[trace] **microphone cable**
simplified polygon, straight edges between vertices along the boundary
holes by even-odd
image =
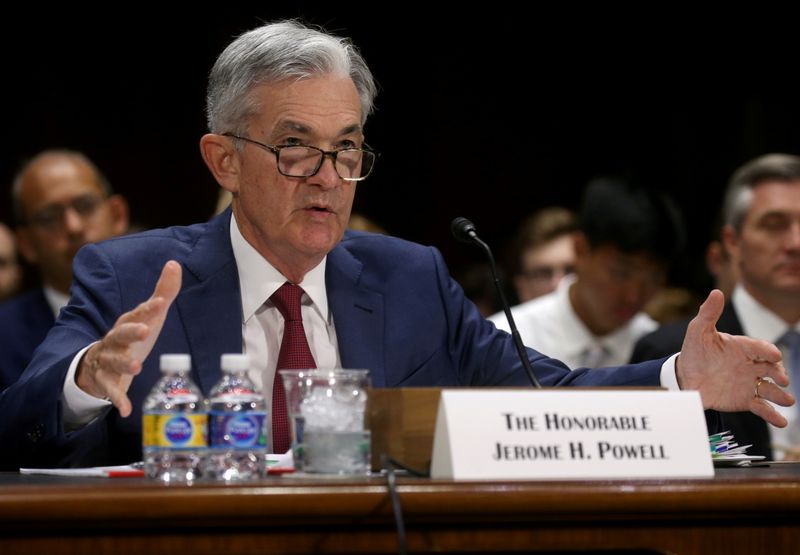
[[[384,452],[380,457],[382,467],[386,474],[387,483],[387,487],[390,498],[393,513],[397,532],[398,542],[398,555],[407,555],[407,542],[404,519],[397,486],[395,470],[395,461]]]

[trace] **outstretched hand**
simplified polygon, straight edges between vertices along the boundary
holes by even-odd
[[[143,362],[150,352],[161,331],[168,309],[180,290],[182,272],[181,267],[176,261],[168,261],[165,265],[151,297],[129,312],[122,314],[104,337],[84,354],[76,372],[76,383],[83,390],[96,397],[109,399],[125,418],[131,413],[132,407],[127,392],[133,379],[141,370]]]
[[[722,312],[724,304],[724,295],[715,289],[701,306],[696,317],[689,324],[676,365],[676,375],[681,389],[694,389],[699,391],[705,408],[728,412],[749,410],[775,426],[786,427],[787,421],[768,401],[784,406],[791,406],[795,397],[781,388],[789,385],[788,375],[781,361],[781,353],[776,346],[768,342],[743,336],[734,336],[716,331],[716,323]]]

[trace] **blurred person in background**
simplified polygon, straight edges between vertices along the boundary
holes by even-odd
[[[577,228],[575,216],[569,209],[553,206],[536,211],[522,223],[513,241],[509,267],[512,275],[515,291],[519,304],[554,291],[562,278],[566,275],[575,272],[575,250],[573,240],[573,234]]]
[[[505,267],[509,269],[513,288],[509,285],[504,267],[497,267],[498,277],[504,294],[511,304],[517,304],[554,291],[561,279],[574,271],[575,255],[572,234],[576,228],[575,215],[566,208],[554,206],[536,211],[523,221],[511,243]],[[464,290],[465,294],[478,308],[481,314],[487,318],[502,310],[502,306],[489,265],[482,262],[470,264],[456,272],[455,277]]]
[[[16,294],[19,288],[22,274],[20,266],[18,261],[16,244],[14,234],[4,223],[0,222],[0,303]]]
[[[683,246],[685,233],[682,220],[674,204],[665,195],[616,179],[599,179],[589,183],[584,194],[578,218],[578,231],[574,235],[576,259],[574,275],[563,278],[555,291],[514,307],[512,311],[523,342],[528,346],[562,360],[571,368],[586,367],[592,368],[623,364],[629,360],[636,340],[657,328],[658,324],[643,312],[643,308],[665,284],[669,266]],[[505,314],[498,313],[490,319],[501,329],[508,330]]]
[[[12,187],[12,204],[17,225],[16,230],[19,251],[29,264],[37,268],[42,285],[0,305],[0,351],[0,390],[6,388],[18,378],[30,361],[34,351],[52,326],[60,309],[67,304],[72,277],[72,261],[79,248],[86,244],[100,241],[125,233],[128,225],[128,205],[122,196],[113,194],[107,180],[95,165],[82,153],[68,150],[49,150],[40,153],[23,165],[15,177]]]

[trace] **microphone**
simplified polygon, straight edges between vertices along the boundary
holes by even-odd
[[[463,217],[457,217],[451,223],[451,232],[455,239],[465,243],[477,244],[483,249],[488,259],[495,286],[511,331],[512,338],[523,367],[527,374],[529,379],[534,387],[542,388],[536,377],[518,331],[507,301],[504,294],[497,274],[495,261],[490,247],[478,237],[474,224],[469,220]]]

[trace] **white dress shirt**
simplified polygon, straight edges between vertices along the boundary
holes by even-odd
[[[243,351],[249,355],[251,364],[249,375],[257,387],[261,388],[266,399],[268,415],[272,414],[271,406],[273,381],[275,374],[284,325],[283,317],[269,298],[287,279],[258,253],[242,236],[233,216],[230,225],[231,243],[238,270],[241,296]],[[318,368],[340,368],[340,359],[333,318],[328,306],[325,279],[326,257],[321,263],[306,274],[300,285],[305,292],[301,300],[301,314],[310,349]],[[90,395],[79,388],[75,383],[75,374],[79,361],[91,344],[75,355],[66,377],[63,392],[64,419],[68,429],[76,429],[88,423],[100,414],[111,402]]]
[[[731,301],[741,324],[745,335],[775,343],[789,328],[786,322],[761,304],[749,294],[743,286],[737,285],[734,290]],[[780,428],[768,424],[774,459],[779,460],[784,456],[783,446],[788,446],[800,448],[800,414],[797,403],[791,407],[784,407],[777,405],[773,405],[777,411],[789,420],[788,427]],[[788,368],[790,353],[782,346],[778,345],[781,350],[784,362],[790,374],[792,369]],[[794,326],[795,331],[800,331],[800,326]]]
[[[56,319],[61,309],[68,304],[69,296],[59,292],[49,286],[45,285],[43,288],[43,292],[47,302],[51,309]]]
[[[251,363],[250,377],[263,391],[269,407],[271,403],[273,384],[284,326],[284,320],[274,303],[268,298],[288,280],[265,259],[243,238],[232,216],[231,221],[231,241],[239,275],[241,295],[243,351],[249,355]],[[321,263],[305,275],[300,285],[304,291],[301,301],[301,316],[311,352],[318,368],[336,368],[341,366],[336,335],[332,315],[328,306],[325,279],[326,257]]]
[[[596,336],[587,327],[574,310],[569,297],[569,290],[576,279],[573,274],[563,278],[554,292],[531,300],[512,308],[512,313],[523,343],[528,346],[563,362],[571,368],[618,366],[629,362],[636,341],[644,335],[656,329],[659,325],[643,312],[637,314],[624,325],[613,332],[604,336]],[[501,312],[489,318],[499,329],[510,331],[504,313]]]

